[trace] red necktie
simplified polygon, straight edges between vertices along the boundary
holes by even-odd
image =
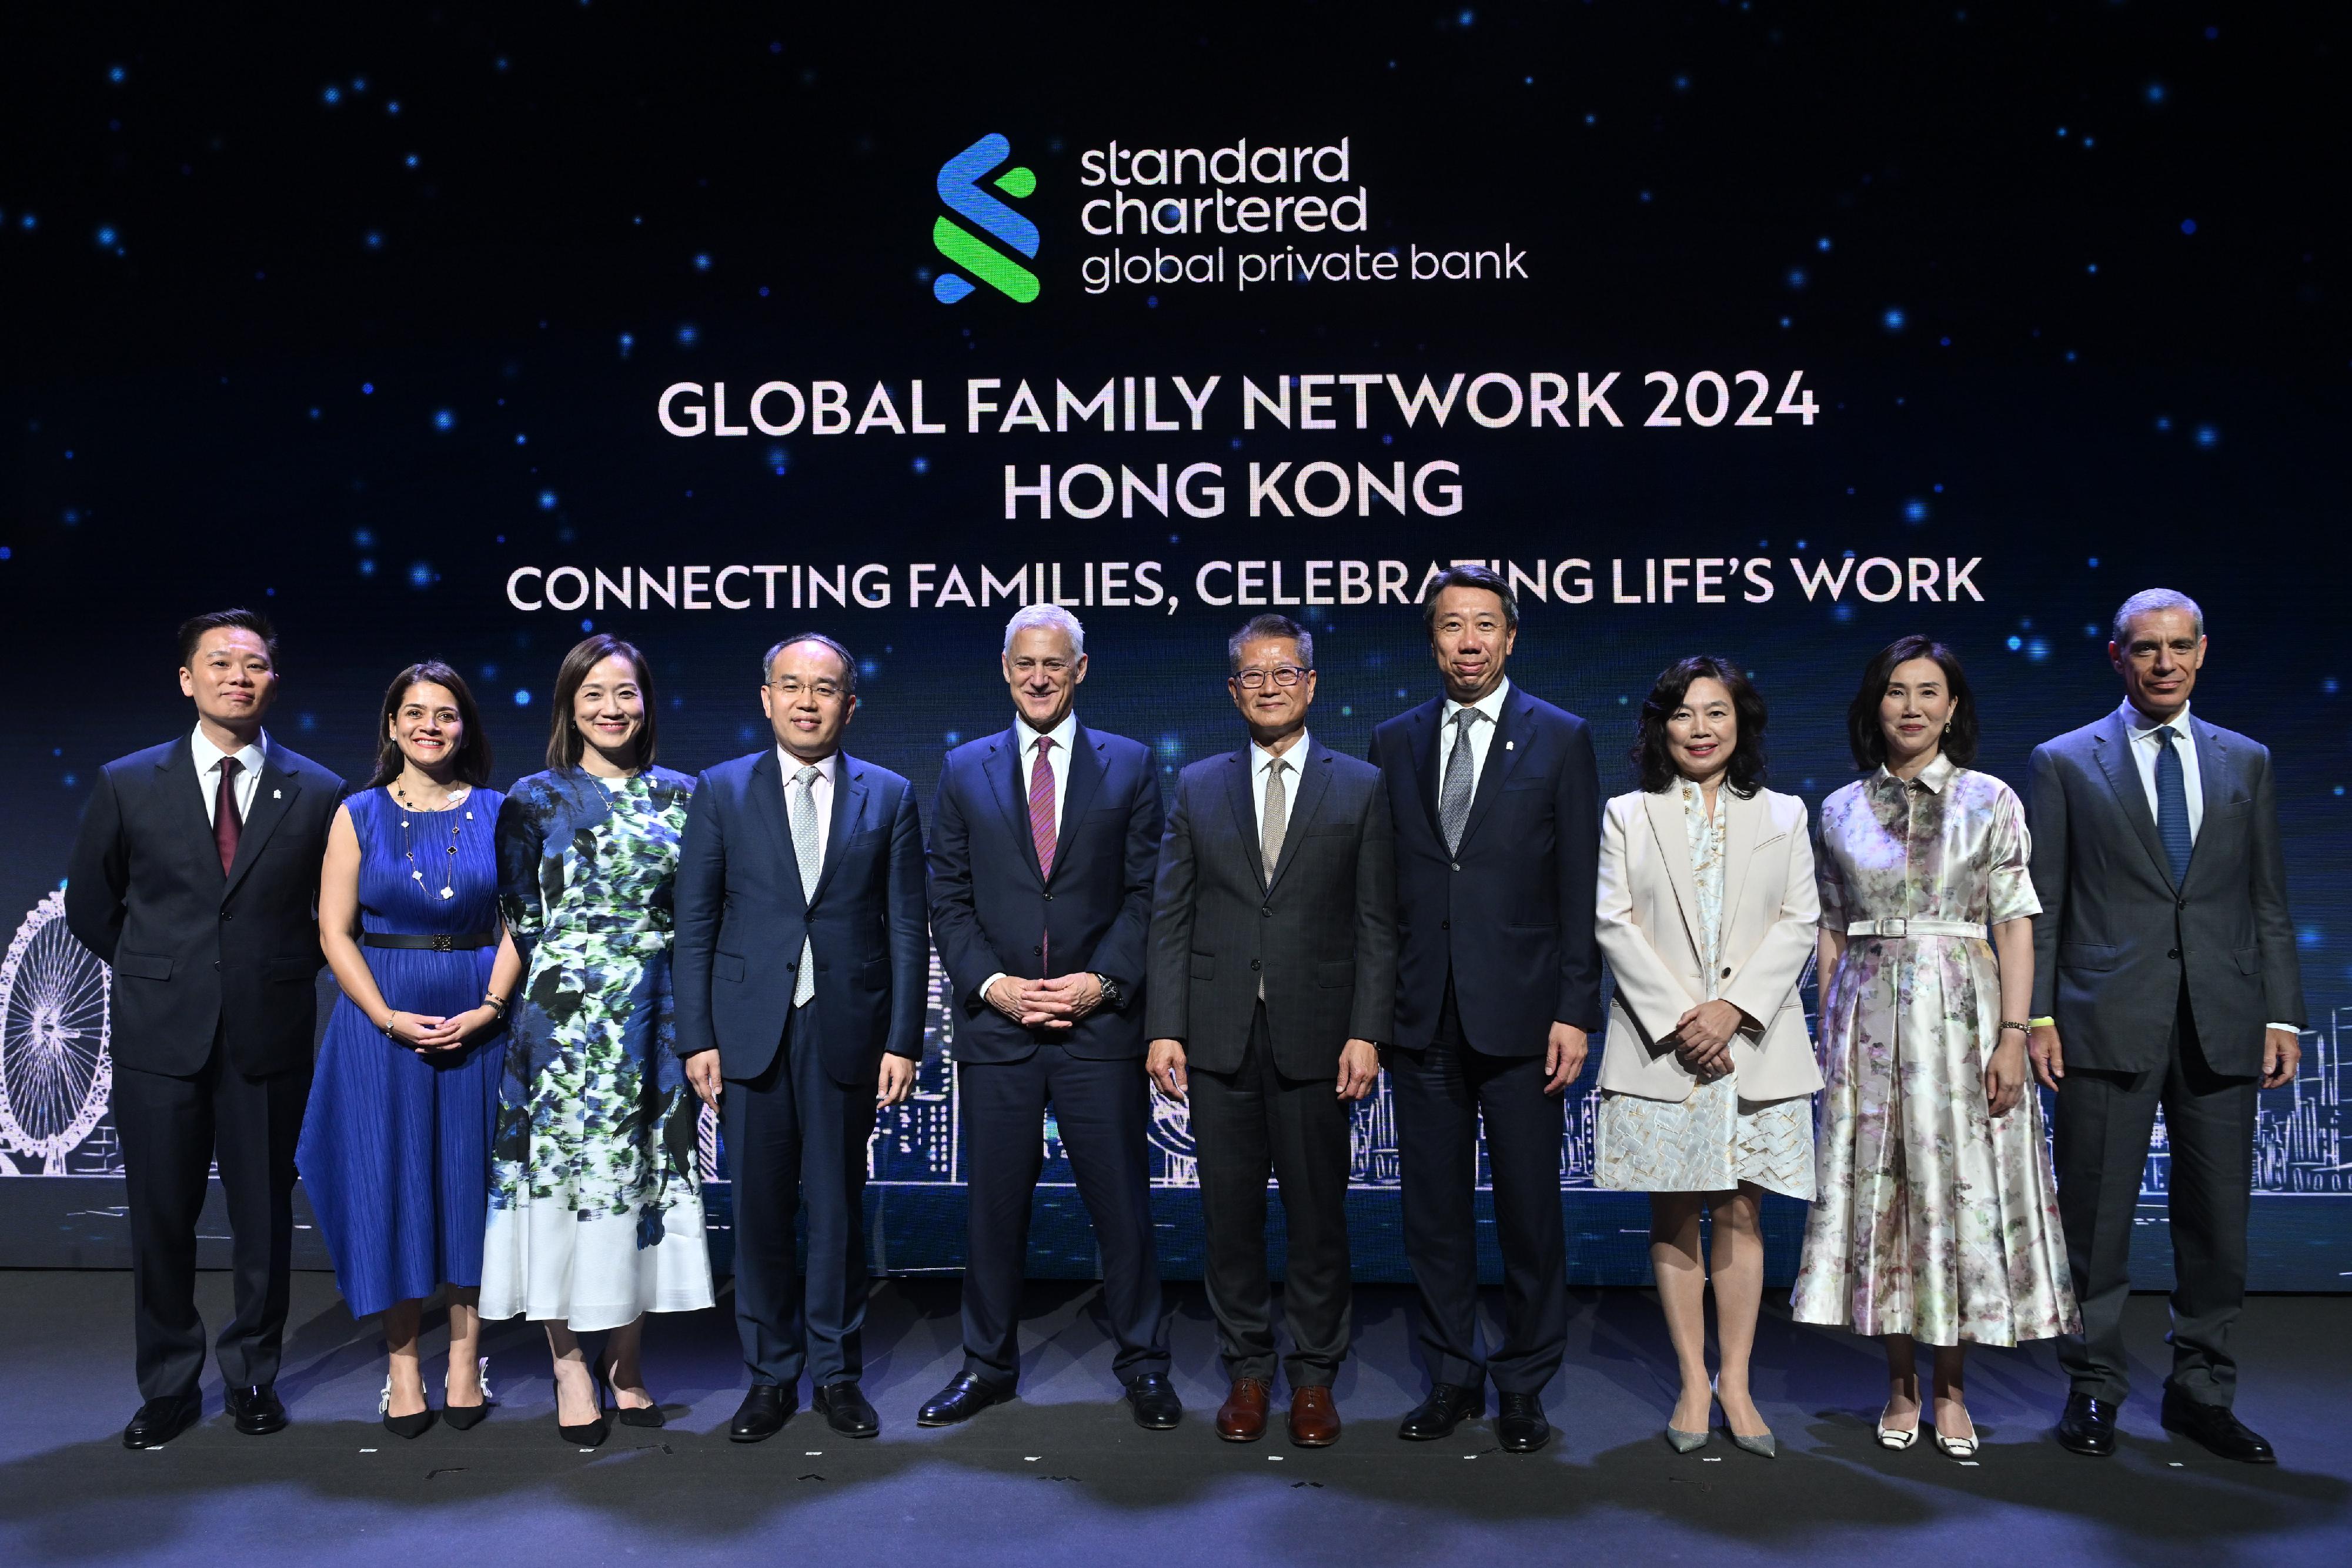
[[[1049,737],[1038,739],[1028,797],[1029,814],[1034,848],[1042,877],[1050,879],[1057,843],[1054,814],[1054,777],[1047,755],[1054,742]],[[1046,948],[1047,938],[1040,936],[1041,975],[1050,962]]]
[[[241,768],[240,760],[231,756],[222,760],[220,783],[214,818],[214,833],[224,876],[228,873],[236,858],[241,830],[241,822],[237,812],[234,780]]]

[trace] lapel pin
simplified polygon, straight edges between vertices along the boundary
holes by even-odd
[[[277,789],[273,789],[272,796],[273,800],[278,799],[282,799],[282,790]]]
[[[1515,741],[1509,740],[1506,740],[1506,750],[1510,751],[1515,749]]]

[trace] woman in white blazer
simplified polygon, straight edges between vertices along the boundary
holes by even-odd
[[[1653,1266],[1682,1381],[1666,1440],[1683,1453],[1708,1441],[1710,1406],[1704,1307],[1708,1269],[1700,1253],[1700,1216],[1711,1211],[1720,1371],[1711,1385],[1733,1444],[1769,1458],[1777,1447],[1749,1393],[1748,1366],[1764,1281],[1759,1197],[1767,1189],[1810,1200],[1814,1180],[1811,1095],[1822,1086],[1797,990],[1815,945],[1820,909],[1804,803],[1762,789],[1765,705],[1738,666],[1725,659],[1699,655],[1662,671],[1643,706],[1633,758],[1643,789],[1611,800],[1604,814],[1597,910],[1600,944],[1615,980],[1602,1066],[1596,1180],[1601,1187],[1651,1193]]]

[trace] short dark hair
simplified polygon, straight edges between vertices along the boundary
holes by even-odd
[[[1922,658],[1931,660],[1941,667],[1954,705],[1947,733],[1942,737],[1941,752],[1958,767],[1972,766],[1978,752],[1979,727],[1970,688],[1958,656],[1948,646],[1920,633],[1898,639],[1875,654],[1866,666],[1848,716],[1850,748],[1858,769],[1866,771],[1885,765],[1886,748],[1878,712],[1895,669],[1905,663]]]
[[[1302,665],[1310,671],[1314,666],[1314,648],[1312,633],[1292,618],[1274,612],[1255,616],[1230,638],[1228,647],[1230,670],[1236,673],[1240,668],[1242,649],[1249,642],[1265,639],[1289,639],[1295,641]]]
[[[1430,634],[1434,635],[1438,599],[1445,589],[1457,586],[1486,591],[1496,594],[1501,603],[1507,629],[1516,632],[1519,618],[1516,599],[1504,577],[1482,563],[1469,562],[1448,566],[1431,581],[1424,603],[1424,622]]]
[[[366,787],[372,789],[387,785],[402,773],[405,758],[392,736],[392,727],[411,687],[420,685],[436,685],[448,689],[457,702],[462,734],[451,764],[456,779],[469,786],[488,786],[493,773],[490,741],[467,685],[456,670],[445,663],[432,659],[409,665],[394,677],[384,697],[378,729],[378,753],[375,772]]]
[[[1665,725],[1683,704],[1690,687],[1697,679],[1711,678],[1723,685],[1730,695],[1736,724],[1736,738],[1726,773],[1727,783],[1742,798],[1752,796],[1767,776],[1762,739],[1768,718],[1767,706],[1745,673],[1733,661],[1716,655],[1696,655],[1682,659],[1661,670],[1641,707],[1635,741],[1629,754],[1642,789],[1654,794],[1671,788],[1678,775],[1669,749]]]
[[[627,660],[634,669],[644,708],[644,718],[635,738],[631,767],[641,769],[653,764],[656,752],[656,717],[657,710],[648,663],[634,644],[608,633],[595,633],[576,643],[566,654],[560,666],[551,701],[551,733],[545,758],[550,770],[563,771],[577,768],[586,742],[573,721],[572,709],[577,693],[590,671],[605,658],[617,656]]]
[[[766,685],[771,678],[774,660],[787,647],[803,643],[813,643],[829,649],[840,659],[845,671],[844,686],[845,695],[856,695],[857,667],[856,659],[841,643],[823,632],[804,632],[782,639],[770,647],[761,661],[761,685]]]
[[[210,631],[226,628],[250,631],[261,640],[273,667],[278,655],[277,637],[271,622],[262,613],[239,607],[196,614],[184,621],[178,629],[179,667],[189,668],[204,636]]]

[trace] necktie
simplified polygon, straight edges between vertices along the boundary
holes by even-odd
[[[2175,747],[2179,734],[2169,726],[2161,726],[2155,732],[2159,747],[2156,770],[2158,805],[2157,822],[2158,836],[2168,861],[2176,890],[2185,883],[2193,847],[2190,830],[2184,766]]]
[[[214,817],[214,832],[223,874],[228,874],[236,858],[241,832],[241,822],[237,810],[235,780],[243,768],[237,758],[230,757],[222,760],[220,782]]]
[[[821,771],[812,765],[800,768],[795,779],[798,789],[791,797],[791,822],[793,840],[804,900],[813,899],[822,868],[814,788]],[[805,935],[793,998],[794,1007],[805,1005],[815,994],[813,941]]]
[[[1457,852],[1474,794],[1475,761],[1470,737],[1472,727],[1485,716],[1475,707],[1463,707],[1454,716],[1458,733],[1444,769],[1439,806],[1441,826],[1449,854]]]
[[[1268,766],[1261,829],[1262,861],[1265,880],[1270,884],[1278,863],[1286,829],[1286,793],[1284,783],[1284,771],[1288,765],[1285,759],[1276,758]],[[1257,988],[1258,998],[1262,1002],[1266,995],[1262,972]]]
[[[1054,812],[1054,777],[1047,755],[1055,743],[1050,737],[1038,738],[1028,793],[1028,809],[1034,845],[1042,878],[1051,878],[1057,841]],[[1040,937],[1041,975],[1050,974],[1050,931]]]

